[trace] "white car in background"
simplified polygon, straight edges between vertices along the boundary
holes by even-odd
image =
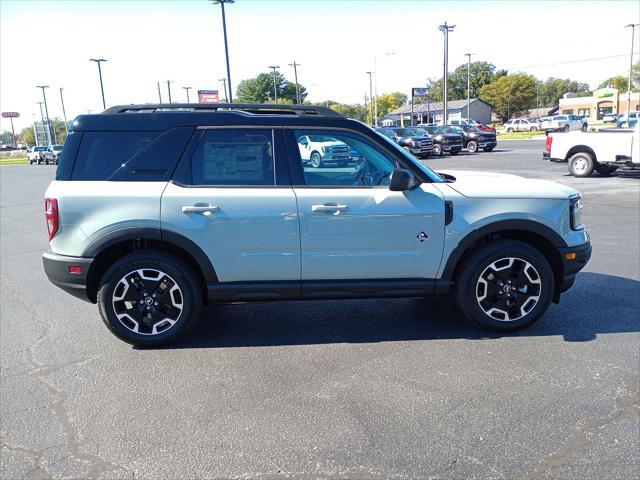
[[[580,118],[579,116],[571,114],[565,114],[561,115],[557,115],[543,118],[540,128],[546,131],[562,131],[567,132],[575,130],[587,131],[588,124],[586,119]]]
[[[311,164],[312,167],[319,168],[330,164],[341,167],[347,166],[351,162],[350,149],[345,143],[338,141],[331,137],[326,137],[319,135],[304,135],[298,140],[298,145],[302,161]]]
[[[35,146],[28,150],[28,160],[29,164],[35,163],[40,164],[45,161],[45,154],[47,150],[47,146]]]
[[[510,119],[503,125],[504,129],[508,132],[519,131],[536,131],[540,129],[540,124],[538,121],[531,119]]]

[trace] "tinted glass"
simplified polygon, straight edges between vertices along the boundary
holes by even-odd
[[[314,186],[340,187],[349,186],[355,187],[388,186],[391,173],[396,167],[396,162],[379,150],[366,138],[353,133],[341,132],[323,132],[322,141],[305,143],[303,139],[314,138],[313,130],[300,130],[294,132],[300,155],[305,185]]]
[[[416,134],[414,132],[407,128],[400,128],[395,130],[396,134],[403,137],[408,137],[413,136]]]
[[[159,132],[84,132],[75,164],[73,168],[72,180],[106,180],[117,170],[132,157],[152,143],[154,139],[158,136]]]
[[[240,186],[257,185],[275,185],[273,146],[271,130],[251,129],[208,129],[204,133],[200,142],[192,158],[192,177],[194,185],[236,185]]]
[[[72,180],[72,172],[80,144],[84,134],[81,132],[70,131],[66,138],[63,148],[60,154],[56,171],[56,180]]]

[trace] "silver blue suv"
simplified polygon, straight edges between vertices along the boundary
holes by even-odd
[[[55,180],[46,191],[45,210],[51,250],[43,255],[44,269],[50,280],[68,293],[97,304],[104,323],[118,338],[141,347],[168,344],[188,332],[198,319],[203,304],[283,300],[394,297],[453,296],[468,319],[486,329],[508,331],[531,325],[573,284],[576,273],[587,263],[591,252],[589,237],[580,221],[581,201],[579,192],[560,184],[503,174],[432,171],[392,141],[359,122],[344,118],[329,109],[314,106],[218,104],[115,106],[98,115],[80,116],[74,120],[60,157]],[[301,155],[305,139],[317,137],[347,146],[360,161],[340,166],[314,165]]]

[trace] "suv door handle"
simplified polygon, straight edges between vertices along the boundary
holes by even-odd
[[[203,214],[208,213],[216,213],[220,210],[218,206],[207,204],[208,205],[198,204],[193,205],[186,205],[181,208],[182,213],[199,213]]]
[[[334,213],[343,212],[348,210],[348,205],[332,204],[323,204],[321,205],[312,205],[312,212],[329,212]]]

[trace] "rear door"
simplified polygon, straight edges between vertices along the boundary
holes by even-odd
[[[291,280],[300,282],[300,245],[296,198],[292,189],[285,156],[279,147],[282,130],[267,128],[216,128],[202,128],[185,155],[173,180],[167,186],[162,197],[161,216],[162,229],[181,234],[198,245],[210,259],[220,282]]]

